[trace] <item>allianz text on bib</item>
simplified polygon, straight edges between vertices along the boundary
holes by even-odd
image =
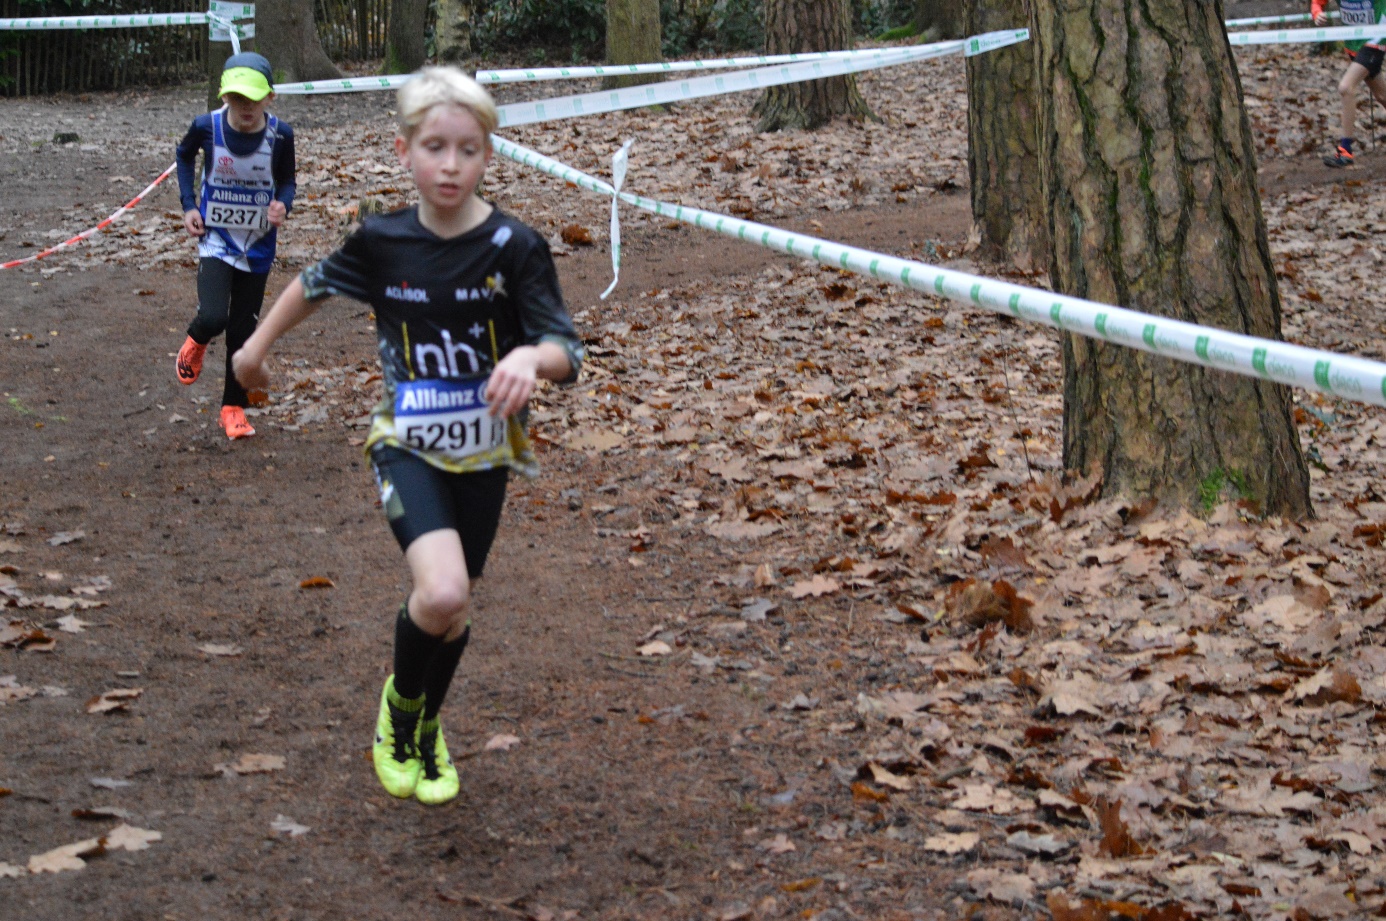
[[[507,426],[505,418],[490,416],[483,396],[488,379],[484,376],[459,380],[431,379],[404,381],[397,384],[394,405],[395,435],[400,444],[412,449],[460,459],[500,447],[505,441]]]

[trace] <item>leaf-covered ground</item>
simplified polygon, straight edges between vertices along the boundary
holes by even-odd
[[[377,383],[367,311],[343,303],[287,343],[256,441],[228,449],[206,421],[214,386],[181,391],[166,379],[188,305],[192,259],[170,191],[156,196],[108,235],[3,280],[5,431],[16,453],[2,492],[0,730],[6,753],[55,744],[39,765],[7,754],[0,780],[0,885],[38,917],[82,917],[80,905],[45,881],[103,872],[95,903],[147,886],[194,835],[235,827],[239,846],[165,887],[191,906],[197,874],[251,879],[246,850],[273,868],[243,910],[312,917],[353,904],[387,905],[425,887],[432,910],[520,917],[785,917],[1328,918],[1380,911],[1386,903],[1386,811],[1378,749],[1386,689],[1381,412],[1302,393],[1295,413],[1313,477],[1315,521],[1260,520],[1237,496],[1235,478],[1202,484],[1207,508],[1189,514],[1093,497],[1093,484],[1061,477],[1058,337],[1054,333],[799,261],[758,255],[627,210],[624,284],[603,303],[606,202],[500,161],[486,179],[489,196],[551,236],[590,359],[579,387],[544,392],[533,414],[547,473],[514,489],[497,592],[516,642],[491,640],[464,695],[491,703],[453,716],[478,784],[466,804],[419,819],[383,799],[360,758],[386,646],[382,601],[403,586],[361,470],[346,470]],[[882,121],[790,135],[755,135],[742,97],[513,131],[511,138],[599,175],[621,140],[637,137],[628,189],[985,273],[965,259],[965,96],[960,61],[935,61],[871,75],[862,88]],[[1379,246],[1386,160],[1370,147],[1347,176],[1318,165],[1334,129],[1341,60],[1286,47],[1237,51],[1262,167],[1266,214],[1290,340],[1383,358]],[[61,239],[105,216],[164,166],[198,95],[188,90],[135,101],[117,127],[102,100],[0,103],[4,182],[28,181],[33,194],[0,204],[0,244],[6,255]],[[348,228],[363,197],[405,202],[408,182],[388,154],[388,98],[286,100],[280,109],[300,133],[300,199],[281,246],[289,266],[323,255]],[[193,695],[197,727],[134,760],[94,752],[89,737],[145,738],[176,711],[178,694]],[[159,566],[139,561],[162,552],[174,517],[207,530],[199,554]],[[96,337],[86,298],[105,287],[121,306]],[[67,812],[96,805],[111,839],[94,845]],[[69,406],[57,355],[88,367]],[[282,695],[313,694],[324,719],[299,719]],[[297,611],[286,646],[273,612],[291,595]],[[350,868],[377,855],[383,896]],[[148,787],[168,776],[178,805],[165,812]],[[318,881],[286,897],[300,856]],[[73,146],[48,143],[60,124],[92,135]],[[257,603],[238,609],[235,591],[252,569]],[[109,348],[129,327],[152,339]],[[283,682],[284,652],[304,659]],[[398,856],[428,851],[422,869]]]

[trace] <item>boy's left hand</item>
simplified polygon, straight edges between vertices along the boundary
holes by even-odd
[[[275,200],[268,206],[267,220],[270,225],[274,227],[280,227],[284,222],[287,215],[287,209],[282,201]]]
[[[243,346],[232,355],[232,371],[238,382],[248,391],[263,391],[268,390],[270,382],[269,375],[264,365],[264,358],[255,354]]]
[[[508,353],[492,371],[485,393],[485,399],[489,406],[489,414],[494,417],[508,418],[523,408],[534,391],[537,378],[538,356],[537,350],[531,346],[522,346]]]

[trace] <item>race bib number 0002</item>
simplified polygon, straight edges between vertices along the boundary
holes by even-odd
[[[506,438],[506,419],[489,416],[483,397],[488,378],[480,377],[463,380],[444,380],[434,379],[400,382],[397,386],[394,407],[395,437],[405,447],[460,459],[500,447]]]

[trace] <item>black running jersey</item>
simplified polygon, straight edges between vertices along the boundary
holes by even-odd
[[[375,310],[386,397],[377,408],[368,447],[385,442],[414,452],[440,468],[462,472],[507,464],[524,473],[533,472],[533,458],[523,428],[516,419],[506,445],[462,460],[400,441],[394,426],[394,398],[399,382],[432,379],[460,381],[487,377],[502,357],[518,346],[552,342],[565,349],[575,378],[583,356],[580,340],[564,307],[553,260],[545,240],[531,228],[495,208],[483,224],[456,238],[442,239],[419,223],[416,206],[367,219],[334,254],[301,272],[301,282],[310,301],[337,294],[369,303]]]

